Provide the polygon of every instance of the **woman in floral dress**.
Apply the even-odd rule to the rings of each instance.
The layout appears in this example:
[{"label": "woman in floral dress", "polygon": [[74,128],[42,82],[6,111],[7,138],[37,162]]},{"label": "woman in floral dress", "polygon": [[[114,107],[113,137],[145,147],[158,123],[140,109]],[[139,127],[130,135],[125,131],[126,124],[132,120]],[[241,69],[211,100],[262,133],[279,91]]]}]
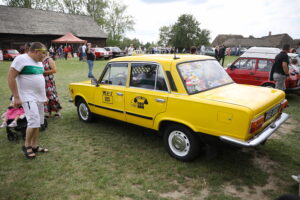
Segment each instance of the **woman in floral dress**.
[{"label": "woman in floral dress", "polygon": [[61,116],[60,112],[59,112],[62,107],[60,105],[55,83],[54,76],[53,74],[56,73],[56,65],[52,58],[48,57],[47,56],[43,62],[44,68],[45,85],[46,91],[46,95],[48,99],[48,101],[45,105],[45,110],[46,117],[51,117],[53,112],[54,114],[55,112],[54,116],[60,117]]}]

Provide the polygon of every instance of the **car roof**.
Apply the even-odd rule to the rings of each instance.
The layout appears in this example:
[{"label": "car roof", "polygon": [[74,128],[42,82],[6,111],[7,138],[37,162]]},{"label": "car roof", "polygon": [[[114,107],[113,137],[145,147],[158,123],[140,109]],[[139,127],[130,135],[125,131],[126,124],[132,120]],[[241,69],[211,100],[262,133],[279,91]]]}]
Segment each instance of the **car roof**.
[{"label": "car roof", "polygon": [[275,59],[276,55],[280,53],[282,51],[278,48],[264,47],[251,47],[244,53],[239,57],[244,58],[262,58],[271,59]]},{"label": "car roof", "polygon": [[199,55],[183,54],[176,55],[176,59],[174,59],[174,54],[148,54],[148,55],[128,56],[116,58],[111,60],[111,62],[123,62],[121,61],[128,62],[152,62],[159,62],[157,63],[166,62],[174,62],[178,63],[191,61],[202,60],[215,60],[215,58],[210,56]]}]

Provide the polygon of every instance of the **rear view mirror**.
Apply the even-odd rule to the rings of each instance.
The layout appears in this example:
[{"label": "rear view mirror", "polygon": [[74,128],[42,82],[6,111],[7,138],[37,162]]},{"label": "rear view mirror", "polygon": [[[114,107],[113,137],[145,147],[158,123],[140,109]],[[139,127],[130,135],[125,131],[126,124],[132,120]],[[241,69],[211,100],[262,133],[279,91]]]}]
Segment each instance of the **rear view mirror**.
[{"label": "rear view mirror", "polygon": [[99,85],[97,79],[94,77],[92,77],[91,80],[91,84],[96,86],[97,88]]}]

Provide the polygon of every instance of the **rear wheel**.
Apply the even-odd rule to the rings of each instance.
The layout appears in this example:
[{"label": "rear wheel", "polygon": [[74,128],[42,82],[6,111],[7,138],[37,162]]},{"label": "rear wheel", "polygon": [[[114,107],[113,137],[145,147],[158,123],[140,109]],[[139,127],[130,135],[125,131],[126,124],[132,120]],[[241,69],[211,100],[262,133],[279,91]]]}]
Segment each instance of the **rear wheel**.
[{"label": "rear wheel", "polygon": [[166,149],[171,156],[179,160],[184,161],[191,161],[195,159],[199,154],[199,148],[200,150],[199,142],[195,135],[193,131],[192,131],[188,128],[182,125],[176,124],[171,124],[165,129],[164,136],[164,144]]},{"label": "rear wheel", "polygon": [[93,120],[93,113],[91,113],[86,103],[83,99],[80,99],[77,104],[77,112],[80,120],[84,121],[85,122],[92,122]]},{"label": "rear wheel", "polygon": [[261,86],[271,88],[275,88],[275,84],[271,83],[265,83]]}]

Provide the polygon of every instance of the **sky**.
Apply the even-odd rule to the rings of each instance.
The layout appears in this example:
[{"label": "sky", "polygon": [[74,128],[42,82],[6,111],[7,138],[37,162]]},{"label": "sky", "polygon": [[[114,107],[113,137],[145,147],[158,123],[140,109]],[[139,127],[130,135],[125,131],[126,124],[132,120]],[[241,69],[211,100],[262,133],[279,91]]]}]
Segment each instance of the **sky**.
[{"label": "sky", "polygon": [[[131,15],[135,20],[134,31],[126,32],[126,37],[138,39],[144,43],[149,42],[157,42],[159,39],[159,31],[160,27],[174,25],[180,15],[185,14],[192,14],[200,24],[200,29],[206,29],[210,31],[210,42],[212,42],[218,34],[238,34],[248,38],[251,35],[255,37],[260,37],[268,35],[269,33],[278,34],[287,33],[294,39],[300,39],[300,0],[118,0],[127,6],[127,15]],[[0,0],[0,4],[3,4],[3,0]]]},{"label": "sky", "polygon": [[159,27],[173,25],[181,14],[192,14],[200,24],[200,28],[210,30],[211,43],[218,34],[238,34],[248,38],[251,35],[255,37],[260,37],[268,35],[269,33],[276,34],[287,33],[294,39],[300,39],[300,0],[214,0],[123,0],[123,4],[127,5],[127,14],[133,16],[135,22],[134,31],[128,32],[125,35],[131,39],[136,38],[144,43],[149,42],[157,42],[159,39]]}]

